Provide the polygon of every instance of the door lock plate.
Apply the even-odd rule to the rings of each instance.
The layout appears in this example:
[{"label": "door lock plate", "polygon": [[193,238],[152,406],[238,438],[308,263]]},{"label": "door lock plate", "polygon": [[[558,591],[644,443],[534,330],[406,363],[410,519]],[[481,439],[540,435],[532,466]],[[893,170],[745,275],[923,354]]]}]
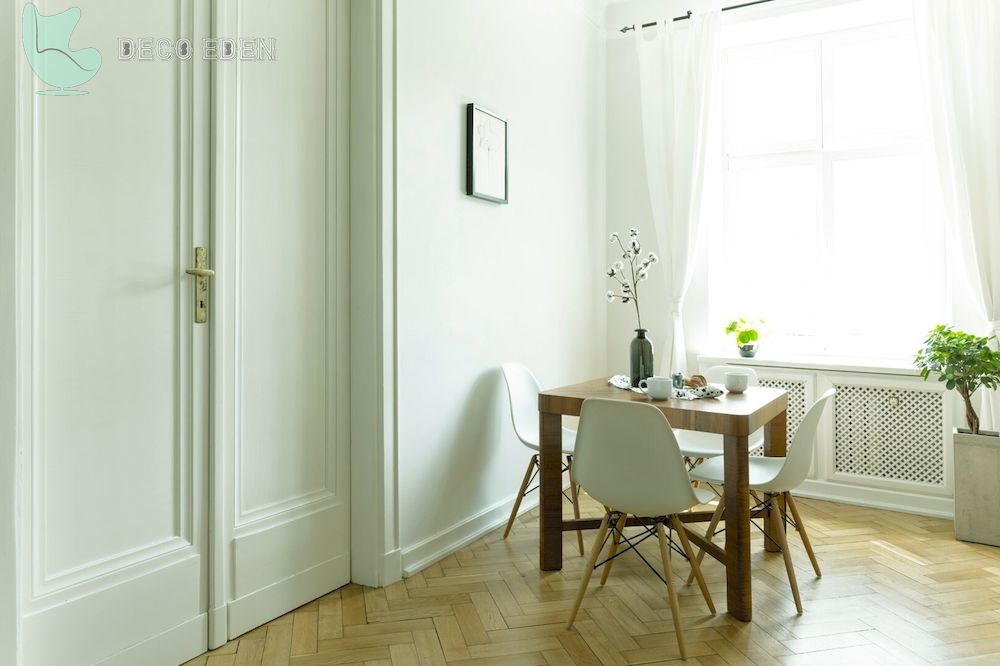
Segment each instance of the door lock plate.
[{"label": "door lock plate", "polygon": [[195,267],[186,269],[186,273],[194,277],[194,323],[204,323],[208,322],[209,294],[208,279],[215,275],[214,271],[207,266],[208,251],[206,247],[195,247]]}]

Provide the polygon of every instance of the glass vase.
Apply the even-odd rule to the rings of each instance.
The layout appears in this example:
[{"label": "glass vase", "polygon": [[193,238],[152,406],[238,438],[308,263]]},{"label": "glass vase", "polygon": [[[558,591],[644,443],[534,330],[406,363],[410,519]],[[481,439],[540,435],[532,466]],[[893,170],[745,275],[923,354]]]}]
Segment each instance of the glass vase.
[{"label": "glass vase", "polygon": [[653,366],[653,346],[650,340],[646,336],[646,329],[640,328],[635,330],[637,336],[631,341],[630,348],[630,372],[631,386],[638,387],[640,381],[654,375]]}]

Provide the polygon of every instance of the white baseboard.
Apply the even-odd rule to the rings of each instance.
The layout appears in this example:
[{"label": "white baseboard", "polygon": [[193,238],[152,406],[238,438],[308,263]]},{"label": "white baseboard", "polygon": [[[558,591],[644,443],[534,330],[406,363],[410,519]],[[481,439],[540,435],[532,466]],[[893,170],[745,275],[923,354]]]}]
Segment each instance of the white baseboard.
[{"label": "white baseboard", "polygon": [[152,637],[100,662],[100,666],[162,666],[166,664],[180,664],[205,652],[208,638],[207,634],[208,614],[204,613],[164,632]]},{"label": "white baseboard", "polygon": [[808,479],[795,490],[794,494],[801,497],[908,513],[952,520],[954,516],[954,498],[933,496],[871,487],[856,486],[829,481]]},{"label": "white baseboard", "polygon": [[[514,495],[485,508],[473,515],[413,545],[402,549],[402,572],[404,577],[411,576],[481,537],[487,533],[506,523],[515,499]],[[524,499],[519,509],[519,516],[537,507],[539,503],[539,494],[536,492]],[[564,485],[564,490],[569,488],[568,482]]]}]

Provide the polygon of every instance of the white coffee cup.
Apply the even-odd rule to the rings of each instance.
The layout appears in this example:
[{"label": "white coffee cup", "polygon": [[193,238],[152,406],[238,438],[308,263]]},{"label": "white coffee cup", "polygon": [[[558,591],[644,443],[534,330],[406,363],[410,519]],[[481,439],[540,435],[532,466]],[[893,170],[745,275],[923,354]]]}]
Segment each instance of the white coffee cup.
[{"label": "white coffee cup", "polygon": [[748,388],[749,375],[744,372],[726,372],[724,376],[725,378],[725,386],[727,390],[732,393],[742,393]]},{"label": "white coffee cup", "polygon": [[653,376],[639,382],[639,387],[645,389],[651,398],[657,400],[662,400],[669,399],[672,395],[672,379],[668,377]]}]

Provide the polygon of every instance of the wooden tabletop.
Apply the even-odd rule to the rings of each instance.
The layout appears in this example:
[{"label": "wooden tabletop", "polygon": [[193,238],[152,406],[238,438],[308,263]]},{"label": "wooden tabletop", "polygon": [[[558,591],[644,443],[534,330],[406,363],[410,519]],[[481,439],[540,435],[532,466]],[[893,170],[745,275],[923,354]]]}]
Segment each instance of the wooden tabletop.
[{"label": "wooden tabletop", "polygon": [[726,392],[716,398],[705,398],[693,400],[654,400],[643,394],[609,385],[606,377],[569,386],[542,391],[539,395],[539,411],[545,413],[579,416],[584,399],[597,398],[648,403],[660,409],[674,428],[740,436],[747,436],[757,430],[787,409],[787,392],[781,389],[758,387],[750,387],[742,394]]}]

